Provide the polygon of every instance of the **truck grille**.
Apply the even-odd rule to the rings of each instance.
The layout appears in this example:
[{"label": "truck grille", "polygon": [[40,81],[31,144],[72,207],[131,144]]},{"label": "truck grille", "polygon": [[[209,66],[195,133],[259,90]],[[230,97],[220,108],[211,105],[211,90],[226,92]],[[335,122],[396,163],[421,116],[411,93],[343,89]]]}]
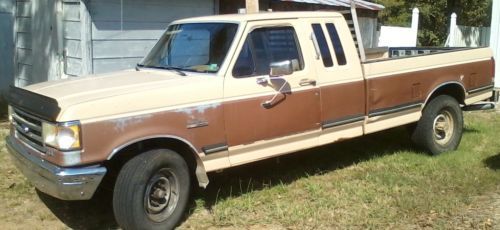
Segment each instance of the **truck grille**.
[{"label": "truck grille", "polygon": [[42,130],[42,120],[28,113],[16,108],[13,108],[12,115],[12,122],[15,129],[16,137],[22,141],[40,152],[45,153],[46,151],[43,143]]}]

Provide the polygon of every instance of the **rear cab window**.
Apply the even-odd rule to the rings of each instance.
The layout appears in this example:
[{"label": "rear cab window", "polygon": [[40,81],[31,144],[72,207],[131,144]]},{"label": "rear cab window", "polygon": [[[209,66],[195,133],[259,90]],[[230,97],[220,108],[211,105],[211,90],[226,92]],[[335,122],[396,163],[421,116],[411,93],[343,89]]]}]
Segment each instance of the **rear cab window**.
[{"label": "rear cab window", "polygon": [[346,57],[345,54],[339,35],[335,26],[333,23],[326,23],[326,27],[333,46],[336,58],[338,65],[346,65],[347,63]]},{"label": "rear cab window", "polygon": [[323,63],[325,67],[331,67],[333,66],[333,62],[329,47],[328,46],[326,38],[322,28],[321,24],[317,23],[312,23],[314,24],[311,24],[317,43],[318,47],[319,48]]}]

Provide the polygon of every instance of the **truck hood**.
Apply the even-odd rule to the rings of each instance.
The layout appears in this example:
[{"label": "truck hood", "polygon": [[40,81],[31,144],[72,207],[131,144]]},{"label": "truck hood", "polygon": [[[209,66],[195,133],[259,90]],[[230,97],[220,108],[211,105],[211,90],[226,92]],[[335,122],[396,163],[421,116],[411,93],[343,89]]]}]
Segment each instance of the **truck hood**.
[{"label": "truck hood", "polygon": [[187,73],[186,77],[167,70],[128,70],[108,74],[89,76],[46,82],[29,86],[24,89],[56,100],[61,111],[57,119],[59,121],[82,120],[131,113],[135,113],[175,106],[180,106],[187,103],[194,103],[221,98],[222,94],[222,88],[223,78],[213,75],[193,73]]}]

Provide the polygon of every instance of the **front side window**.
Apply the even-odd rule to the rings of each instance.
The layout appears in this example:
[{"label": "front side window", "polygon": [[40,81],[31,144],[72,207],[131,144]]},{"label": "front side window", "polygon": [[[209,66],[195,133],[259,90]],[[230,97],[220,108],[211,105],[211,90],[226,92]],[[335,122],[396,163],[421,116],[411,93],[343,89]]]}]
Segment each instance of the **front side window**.
[{"label": "front side window", "polygon": [[232,73],[234,77],[239,78],[254,76],[268,75],[270,71],[269,67],[271,63],[280,61],[291,60],[294,66],[295,71],[303,69],[303,61],[300,54],[300,50],[293,27],[287,26],[281,27],[259,28],[252,31],[247,37],[233,69]]},{"label": "front side window", "polygon": [[155,46],[139,65],[139,66],[155,68],[171,68],[185,71],[214,73],[218,71],[223,62],[232,43],[237,30],[238,25],[230,23],[189,23],[187,24],[177,24],[169,26],[166,32]]}]

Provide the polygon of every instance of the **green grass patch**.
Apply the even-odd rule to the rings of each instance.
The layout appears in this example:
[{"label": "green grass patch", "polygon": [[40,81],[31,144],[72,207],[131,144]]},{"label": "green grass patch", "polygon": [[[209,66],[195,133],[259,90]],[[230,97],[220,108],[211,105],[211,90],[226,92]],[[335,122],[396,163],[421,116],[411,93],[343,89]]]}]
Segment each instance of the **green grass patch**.
[{"label": "green grass patch", "polygon": [[[222,228],[239,229],[423,229],[498,229],[500,212],[500,113],[466,113],[464,134],[459,150],[433,157],[417,149],[411,144],[404,128],[398,128],[326,146],[237,167],[209,175],[211,181],[207,189],[194,191],[194,196],[189,213],[181,228],[190,229]],[[32,186],[11,164],[3,142],[8,132],[6,123],[0,125],[0,222],[9,226],[22,229],[39,228],[91,228],[95,226],[102,228],[114,228],[111,210],[109,197],[83,202],[64,202],[37,195]]]},{"label": "green grass patch", "polygon": [[[347,227],[375,229],[384,228],[424,228],[487,227],[488,217],[478,219],[473,216],[463,216],[463,211],[476,202],[478,197],[497,192],[500,184],[500,143],[498,139],[500,131],[500,117],[498,113],[467,113],[465,131],[460,148],[456,151],[432,157],[417,149],[410,143],[405,129],[399,128],[348,141],[306,151],[275,159],[268,160],[228,170],[222,173],[212,175],[209,189],[197,192],[191,215],[183,227],[223,227],[246,228],[257,226],[308,229],[343,228]],[[464,218],[470,218],[468,223],[463,222]],[[485,216],[493,217],[494,213]]]}]

